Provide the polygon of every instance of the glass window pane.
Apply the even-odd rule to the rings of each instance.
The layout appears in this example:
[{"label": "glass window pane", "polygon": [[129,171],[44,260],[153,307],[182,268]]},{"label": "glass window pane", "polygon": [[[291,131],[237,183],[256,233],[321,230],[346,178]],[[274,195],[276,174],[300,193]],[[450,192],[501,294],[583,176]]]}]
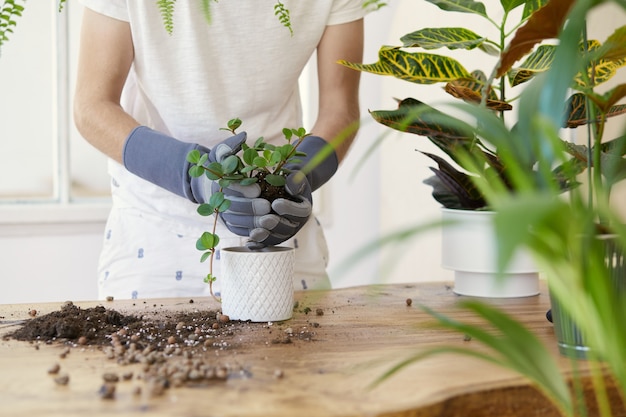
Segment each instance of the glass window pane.
[{"label": "glass window pane", "polygon": [[0,179],[0,199],[45,198],[53,198],[53,172],[54,162],[53,147],[55,114],[53,110],[54,102],[53,92],[54,70],[52,24],[53,7],[47,2],[27,2],[25,13],[17,19],[17,25],[9,40],[2,48],[0,59]]}]

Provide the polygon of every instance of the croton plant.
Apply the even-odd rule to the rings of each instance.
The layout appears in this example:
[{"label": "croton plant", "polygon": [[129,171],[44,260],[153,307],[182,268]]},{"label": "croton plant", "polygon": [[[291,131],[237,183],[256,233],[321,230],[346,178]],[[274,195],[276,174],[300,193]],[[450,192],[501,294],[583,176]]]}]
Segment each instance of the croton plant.
[{"label": "croton plant", "polygon": [[[505,126],[505,113],[512,110],[515,99],[507,97],[508,88],[523,84],[550,68],[555,54],[555,40],[575,0],[500,0],[499,21],[488,14],[485,4],[471,0],[425,0],[446,13],[467,13],[479,16],[489,25],[495,26],[499,35],[496,41],[466,28],[454,27],[423,28],[402,36],[400,46],[381,46],[377,63],[363,64],[340,61],[343,65],[356,70],[393,77],[417,84],[445,85],[445,91],[457,99],[491,109],[498,114],[510,140],[517,140],[515,128]],[[431,168],[435,175],[423,182],[433,186],[433,197],[446,208],[479,209],[487,207],[486,197],[475,187],[474,177],[498,176],[513,192],[515,187],[499,154],[498,149],[475,129],[470,129],[447,114],[416,98],[400,99],[398,109],[370,111],[372,117],[378,122],[397,130],[428,138],[451,159],[452,163],[437,155],[423,152],[438,165]],[[626,95],[626,85],[621,84],[602,94],[595,93],[594,87],[610,79],[626,62],[626,25],[618,28],[603,42],[587,39],[585,33],[581,33],[580,59],[584,61],[588,71],[579,73],[571,87],[573,94],[564,101],[563,127],[574,128],[591,122],[596,132],[603,130],[606,118],[625,113],[626,105],[615,104]],[[571,159],[552,169],[555,179],[564,191],[577,185],[576,176],[597,161],[610,159],[616,162],[602,172],[609,186],[626,177],[626,166],[622,157],[626,152],[624,136],[608,141],[579,145],[563,141],[563,147]],[[425,51],[442,48],[471,50],[475,53],[496,56],[495,63],[489,74],[479,70],[468,71],[456,58]],[[535,169],[539,152],[533,151],[527,144],[518,143],[518,156],[529,170]],[[519,17],[513,22],[514,10]]]}]

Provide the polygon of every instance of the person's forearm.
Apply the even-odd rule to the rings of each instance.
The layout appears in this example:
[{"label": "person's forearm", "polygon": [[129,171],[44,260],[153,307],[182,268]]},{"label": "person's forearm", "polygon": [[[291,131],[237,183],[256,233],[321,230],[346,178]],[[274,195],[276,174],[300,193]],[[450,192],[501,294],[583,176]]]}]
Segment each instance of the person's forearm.
[{"label": "person's forearm", "polygon": [[107,102],[91,102],[87,100],[81,99],[77,97],[74,108],[74,115],[76,127],[81,135],[92,145],[100,151],[116,161],[122,164],[122,152],[125,140],[133,129],[140,125],[137,121],[123,110],[120,106],[115,103]]},{"label": "person's forearm", "polygon": [[77,128],[81,134],[89,143],[108,156],[121,163],[124,143],[128,135],[139,124],[119,106],[121,94],[134,58],[134,47],[129,23],[106,16],[85,8],[83,16],[74,102],[74,120]]},{"label": "person's forearm", "polygon": [[333,145],[339,161],[343,160],[347,153],[357,132],[360,114],[359,107],[359,92],[360,72],[352,70],[341,65],[337,61],[341,59],[345,59],[351,62],[361,62],[363,52],[363,19],[357,21],[327,27],[317,49],[318,61],[319,98],[318,117],[311,131],[313,135],[319,136]]},{"label": "person's forearm", "polygon": [[358,130],[360,114],[358,104],[341,109],[334,109],[328,105],[325,109],[320,105],[319,115],[311,131],[313,135],[323,138],[329,142],[335,150],[337,157],[340,162],[343,160],[352,144]]}]

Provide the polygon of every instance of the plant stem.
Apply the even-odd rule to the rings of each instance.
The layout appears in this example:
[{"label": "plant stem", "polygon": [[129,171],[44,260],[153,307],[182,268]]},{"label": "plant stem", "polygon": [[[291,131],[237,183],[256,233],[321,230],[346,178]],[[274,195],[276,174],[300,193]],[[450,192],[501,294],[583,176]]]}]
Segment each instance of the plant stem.
[{"label": "plant stem", "polygon": [[[217,301],[221,303],[221,297],[217,297],[214,293],[213,288],[214,275],[213,274],[213,264],[216,248],[214,246],[211,250],[211,254],[209,260],[209,274],[211,275],[211,279],[209,281],[209,288],[211,296]],[[214,210],[214,220],[212,230],[213,235],[217,234],[216,233],[216,228],[219,216],[219,209],[217,206]],[[224,188],[220,187],[220,192],[222,192]]]}]

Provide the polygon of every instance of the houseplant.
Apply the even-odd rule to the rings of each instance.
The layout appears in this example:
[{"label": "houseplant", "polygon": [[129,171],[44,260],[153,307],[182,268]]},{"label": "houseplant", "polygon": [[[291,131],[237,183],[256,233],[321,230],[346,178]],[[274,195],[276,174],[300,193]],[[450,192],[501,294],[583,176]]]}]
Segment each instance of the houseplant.
[{"label": "houseplant", "polygon": [[[482,303],[465,303],[465,307],[485,320],[483,325],[472,325],[451,320],[425,307],[446,328],[461,332],[487,347],[489,351],[453,347],[439,347],[418,352],[392,369],[383,378],[412,362],[433,354],[448,352],[467,354],[511,368],[527,377],[558,406],[564,415],[588,415],[587,407],[597,406],[599,415],[611,416],[604,379],[607,375],[615,380],[623,395],[626,391],[626,311],[624,275],[620,276],[621,284],[615,285],[614,275],[616,261],[624,255],[607,257],[606,245],[597,237],[606,231],[610,231],[618,248],[626,248],[626,228],[618,211],[609,204],[612,186],[623,177],[623,145],[626,140],[626,131],[612,141],[603,141],[605,117],[626,94],[625,84],[620,84],[603,94],[596,93],[593,77],[600,65],[620,67],[625,59],[624,26],[617,29],[599,49],[584,47],[585,24],[588,13],[603,2],[581,0],[573,4],[559,37],[553,65],[544,75],[536,78],[522,94],[519,106],[519,121],[515,129],[507,132],[499,119],[486,109],[462,103],[454,107],[479,123],[471,124],[435,113],[437,121],[446,127],[475,132],[493,142],[510,174],[505,178],[472,177],[473,183],[495,211],[495,225],[500,241],[499,266],[503,269],[516,248],[523,246],[529,249],[546,274],[551,296],[576,324],[588,346],[589,371],[594,382],[596,404],[586,404],[576,395],[576,364],[572,375],[566,378],[559,373],[550,354],[532,332],[519,326],[516,320]],[[561,194],[562,186],[552,168],[566,163],[571,157],[571,146],[558,138],[564,119],[562,104],[572,86],[582,80],[586,118],[590,121],[590,143],[580,157],[588,166],[589,186],[570,190],[566,198]],[[536,155],[536,168],[530,171],[516,153],[523,149]],[[476,164],[471,154],[458,155],[463,164]],[[573,379],[574,393],[567,386],[568,379]],[[486,331],[486,326],[497,331]]]},{"label": "houseplant", "polygon": [[[221,255],[224,279],[220,298],[213,293],[213,284],[216,279],[213,270],[213,262],[217,253],[220,239],[216,232],[219,215],[230,207],[231,201],[224,191],[232,184],[247,185],[258,183],[261,189],[261,196],[272,202],[276,198],[289,198],[285,190],[286,177],[290,173],[289,164],[301,162],[298,158],[306,155],[296,149],[307,135],[305,128],[293,129],[284,128],[283,132],[286,143],[280,146],[269,144],[261,136],[251,147],[244,143],[240,152],[215,162],[208,161],[208,154],[201,154],[196,150],[189,153],[188,160],[192,165],[188,173],[193,177],[205,176],[219,185],[219,190],[213,193],[207,203],[200,204],[197,211],[200,215],[213,217],[212,229],[203,233],[197,241],[196,248],[202,252],[201,261],[209,260],[209,272],[204,281],[208,283],[212,296],[222,303],[222,313],[233,319],[260,321],[279,321],[291,318],[293,302],[293,286],[294,252],[293,248],[274,246],[252,249],[244,247],[221,248]],[[235,133],[242,123],[240,119],[232,119],[224,129]]]},{"label": "houseplant", "polygon": [[[402,36],[402,46],[384,46],[380,48],[378,62],[370,64],[341,63],[353,69],[392,77],[418,84],[445,85],[445,90],[455,98],[493,110],[501,119],[500,133],[514,143],[513,155],[521,168],[536,176],[535,182],[543,181],[537,170],[537,158],[527,141],[519,135],[517,124],[507,114],[513,110],[518,96],[509,97],[508,92],[518,90],[536,75],[549,69],[554,57],[556,45],[552,42],[573,2],[569,0],[554,0],[550,2],[499,2],[503,9],[492,11],[503,15],[499,23],[489,14],[484,4],[472,1],[426,1],[440,8],[444,13],[461,12],[477,16],[496,28],[498,39],[493,40],[464,28],[424,28]],[[452,267],[457,265],[452,248],[459,246],[458,252],[474,262],[468,265],[461,265],[455,276],[455,291],[468,295],[495,294],[480,292],[480,287],[495,288],[496,296],[531,295],[538,289],[538,275],[532,262],[527,264],[528,255],[522,252],[515,256],[508,272],[519,272],[520,281],[529,283],[520,293],[512,279],[496,280],[494,260],[496,255],[487,251],[485,260],[480,262],[478,256],[465,253],[471,248],[488,246],[497,247],[497,243],[484,244],[483,234],[459,234],[458,229],[467,222],[456,221],[456,216],[491,217],[486,197],[473,181],[477,177],[497,180],[507,191],[518,192],[511,178],[511,171],[504,163],[501,149],[474,130],[465,130],[444,121],[456,110],[439,102],[436,108],[414,97],[400,100],[398,109],[372,111],[371,115],[378,122],[399,131],[426,137],[450,159],[427,152],[423,153],[438,165],[431,169],[435,175],[423,181],[433,187],[433,196],[443,207],[444,221],[451,217],[454,225],[443,228],[444,266]],[[569,144],[566,148],[569,158],[552,167],[551,172],[563,192],[578,186],[577,175],[587,168],[586,146]],[[486,75],[482,70],[469,71],[455,58],[423,51],[445,47],[451,49],[462,49],[488,57],[490,53],[500,56]],[[587,123],[583,95],[578,93],[570,96],[565,104],[558,104],[559,111],[569,111],[564,126],[574,127]],[[609,117],[625,112],[625,106],[614,106],[605,113]],[[525,7],[518,20],[510,21],[521,6]],[[595,78],[595,83],[606,81],[613,73]],[[493,230],[486,230],[485,235],[493,235]],[[476,222],[470,222],[470,227],[477,228]],[[494,267],[490,273],[487,269],[488,265]],[[514,66],[522,58],[523,64]],[[595,49],[597,42],[589,43]]]}]

